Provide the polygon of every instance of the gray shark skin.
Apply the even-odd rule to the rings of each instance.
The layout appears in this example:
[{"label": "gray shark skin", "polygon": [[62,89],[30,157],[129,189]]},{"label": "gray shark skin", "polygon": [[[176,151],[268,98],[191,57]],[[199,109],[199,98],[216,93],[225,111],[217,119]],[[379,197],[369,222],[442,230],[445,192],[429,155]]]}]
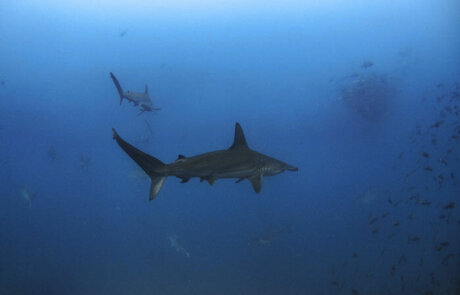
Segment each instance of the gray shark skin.
[{"label": "gray shark skin", "polygon": [[128,91],[124,92],[120,84],[117,79],[111,71],[110,76],[116,87],[120,97],[120,106],[124,98],[126,99],[134,104],[134,106],[140,105],[141,109],[140,115],[144,112],[151,112],[155,110],[160,110],[160,108],[154,108],[148,92],[148,87],[146,83],[144,92],[132,92]]},{"label": "gray shark skin", "polygon": [[116,131],[112,128],[114,138],[118,144],[144,171],[151,179],[150,200],[154,199],[159,192],[165,180],[169,176],[175,176],[182,179],[181,183],[185,183],[194,177],[198,177],[202,181],[206,180],[211,186],[220,178],[237,178],[236,184],[247,178],[252,185],[255,192],[259,193],[261,190],[263,176],[272,176],[287,171],[298,171],[298,168],[250,149],[247,144],[243,131],[239,123],[236,123],[234,141],[231,147],[226,150],[218,150],[190,157],[180,155],[176,161],[170,164],[165,164],[159,160],[139,150],[121,138]]}]

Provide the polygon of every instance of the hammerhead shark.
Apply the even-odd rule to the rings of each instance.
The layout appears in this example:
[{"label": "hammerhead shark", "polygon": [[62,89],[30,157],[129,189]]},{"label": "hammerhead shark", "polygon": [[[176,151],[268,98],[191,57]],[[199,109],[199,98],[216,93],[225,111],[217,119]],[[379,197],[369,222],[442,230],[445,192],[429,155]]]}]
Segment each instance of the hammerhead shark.
[{"label": "hammerhead shark", "polygon": [[138,164],[151,179],[151,184],[149,200],[153,200],[159,192],[165,180],[169,176],[175,176],[181,179],[181,183],[185,183],[194,177],[199,177],[201,182],[205,180],[212,186],[218,179],[225,178],[237,178],[236,184],[245,179],[249,180],[255,192],[259,193],[261,190],[263,176],[271,176],[287,171],[297,171],[298,168],[250,149],[247,143],[242,129],[239,123],[236,123],[234,141],[231,147],[225,150],[218,150],[190,157],[179,155],[176,161],[170,164],[165,164],[152,156],[145,153],[131,145],[120,137],[117,132],[113,129],[113,137],[121,148]]},{"label": "hammerhead shark", "polygon": [[138,114],[141,114],[146,111],[151,112],[155,110],[160,110],[160,108],[154,108],[148,92],[148,87],[146,83],[144,92],[132,92],[128,91],[124,92],[120,84],[114,74],[110,71],[110,76],[114,83],[116,87],[120,97],[120,106],[124,98],[126,99],[134,104],[134,106],[140,105],[142,111]]}]

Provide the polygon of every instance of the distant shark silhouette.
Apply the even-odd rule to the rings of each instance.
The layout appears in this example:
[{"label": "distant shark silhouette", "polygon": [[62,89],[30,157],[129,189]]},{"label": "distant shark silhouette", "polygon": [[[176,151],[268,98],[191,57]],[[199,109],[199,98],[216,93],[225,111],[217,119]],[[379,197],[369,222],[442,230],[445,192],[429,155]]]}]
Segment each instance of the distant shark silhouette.
[{"label": "distant shark silhouette", "polygon": [[37,192],[32,192],[30,191],[26,188],[22,188],[21,187],[20,194],[28,204],[30,209],[32,207],[32,203],[35,198],[37,194]]},{"label": "distant shark silhouette", "polygon": [[120,84],[117,79],[112,72],[110,72],[110,76],[114,83],[116,87],[120,97],[120,104],[122,103],[123,99],[127,99],[129,102],[133,102],[134,106],[140,105],[142,111],[138,114],[141,114],[146,111],[151,112],[155,110],[160,110],[160,108],[154,108],[148,92],[148,87],[146,83],[145,87],[145,91],[143,93],[141,92],[132,92],[128,91],[124,92]]},{"label": "distant shark silhouette", "polygon": [[234,141],[231,147],[226,150],[219,150],[206,153],[191,157],[186,157],[180,154],[176,161],[170,164],[165,164],[159,160],[137,149],[122,139],[113,128],[113,137],[121,148],[138,164],[151,179],[151,186],[149,198],[151,201],[158,194],[165,180],[169,176],[175,176],[182,179],[181,183],[187,182],[190,178],[199,177],[201,181],[207,180],[212,186],[219,178],[237,178],[236,184],[247,178],[252,185],[255,192],[259,194],[262,184],[262,176],[272,176],[283,172],[287,170],[297,172],[298,168],[285,163],[252,150],[248,146],[242,129],[239,123],[236,123]]}]

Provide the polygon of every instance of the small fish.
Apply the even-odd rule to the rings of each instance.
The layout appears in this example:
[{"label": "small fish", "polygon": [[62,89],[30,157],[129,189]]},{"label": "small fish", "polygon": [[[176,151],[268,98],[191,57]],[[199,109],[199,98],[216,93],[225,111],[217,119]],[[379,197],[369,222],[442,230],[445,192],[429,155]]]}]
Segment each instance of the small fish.
[{"label": "small fish", "polygon": [[396,267],[394,264],[391,268],[391,276],[394,277],[396,272]]},{"label": "small fish", "polygon": [[445,121],[446,120],[438,120],[440,121],[436,121],[431,127],[433,128],[437,128],[441,126]]},{"label": "small fish", "polygon": [[376,228],[373,230],[372,229],[372,234],[375,234],[379,232],[380,228],[378,227]]},{"label": "small fish", "polygon": [[423,200],[419,203],[423,206],[428,206],[432,203],[431,202],[427,200]]},{"label": "small fish", "polygon": [[450,176],[453,181],[455,178],[455,176],[453,172],[452,173],[451,171]]},{"label": "small fish", "polygon": [[339,283],[338,281],[334,281],[330,283],[332,284],[331,285],[336,287],[340,290],[345,286],[345,282]]},{"label": "small fish", "polygon": [[369,222],[369,225],[373,225],[374,223],[378,221],[379,218],[377,217],[372,218]]},{"label": "small fish", "polygon": [[435,279],[434,274],[432,271],[430,274],[431,284],[435,285],[433,284],[435,284]]},{"label": "small fish", "polygon": [[440,214],[439,217],[439,219],[444,219],[447,217],[443,214]]},{"label": "small fish", "polygon": [[393,226],[396,227],[400,225],[400,222],[397,220],[396,219],[393,223]]},{"label": "small fish", "polygon": [[442,242],[439,244],[443,247],[448,247],[450,244],[450,242],[446,241],[444,242]]},{"label": "small fish", "polygon": [[358,258],[358,254],[355,252],[354,252],[352,257],[354,258]]},{"label": "small fish", "polygon": [[360,65],[362,66],[360,67],[365,69],[373,66],[375,64],[371,61],[365,61]]},{"label": "small fish", "polygon": [[388,197],[388,202],[389,204],[393,204],[393,202],[391,198],[392,197]]},{"label": "small fish", "polygon": [[59,157],[59,156],[54,146],[52,145],[51,145],[48,150],[48,157],[53,160],[57,160]]},{"label": "small fish", "polygon": [[438,160],[441,164],[446,165],[449,163],[444,159],[442,158],[438,158],[440,159]]},{"label": "small fish", "polygon": [[427,166],[423,169],[425,169],[425,171],[429,171],[429,172],[433,171],[433,168],[429,166]]},{"label": "small fish", "polygon": [[444,248],[449,246],[450,244],[450,242],[446,241],[447,242],[442,242],[434,248],[438,251],[438,252],[442,250]]},{"label": "small fish", "polygon": [[399,259],[397,264],[398,266],[403,263],[407,262],[407,260],[405,256],[403,254]]},{"label": "small fish", "polygon": [[445,210],[450,209],[456,208],[455,207],[455,202],[450,202],[450,203],[443,207],[443,209],[447,209]]},{"label": "small fish", "polygon": [[381,218],[384,218],[388,216],[389,212],[384,212],[381,216]]},{"label": "small fish", "polygon": [[423,157],[428,158],[429,157],[429,153],[425,152],[423,152],[422,155]]},{"label": "small fish", "polygon": [[418,243],[421,239],[420,237],[416,236],[410,237],[412,236],[408,235],[408,242],[414,242]]}]

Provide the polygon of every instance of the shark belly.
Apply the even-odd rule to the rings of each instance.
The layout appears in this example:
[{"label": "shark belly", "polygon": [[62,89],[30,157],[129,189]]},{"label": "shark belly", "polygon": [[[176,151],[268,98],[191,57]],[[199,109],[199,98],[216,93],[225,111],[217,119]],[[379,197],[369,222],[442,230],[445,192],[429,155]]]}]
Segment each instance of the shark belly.
[{"label": "shark belly", "polygon": [[243,155],[241,155],[226,151],[217,151],[188,158],[181,159],[165,167],[166,174],[183,178],[202,177],[202,178],[211,177],[218,179],[219,178],[245,178],[258,173],[258,169],[256,161]]}]

